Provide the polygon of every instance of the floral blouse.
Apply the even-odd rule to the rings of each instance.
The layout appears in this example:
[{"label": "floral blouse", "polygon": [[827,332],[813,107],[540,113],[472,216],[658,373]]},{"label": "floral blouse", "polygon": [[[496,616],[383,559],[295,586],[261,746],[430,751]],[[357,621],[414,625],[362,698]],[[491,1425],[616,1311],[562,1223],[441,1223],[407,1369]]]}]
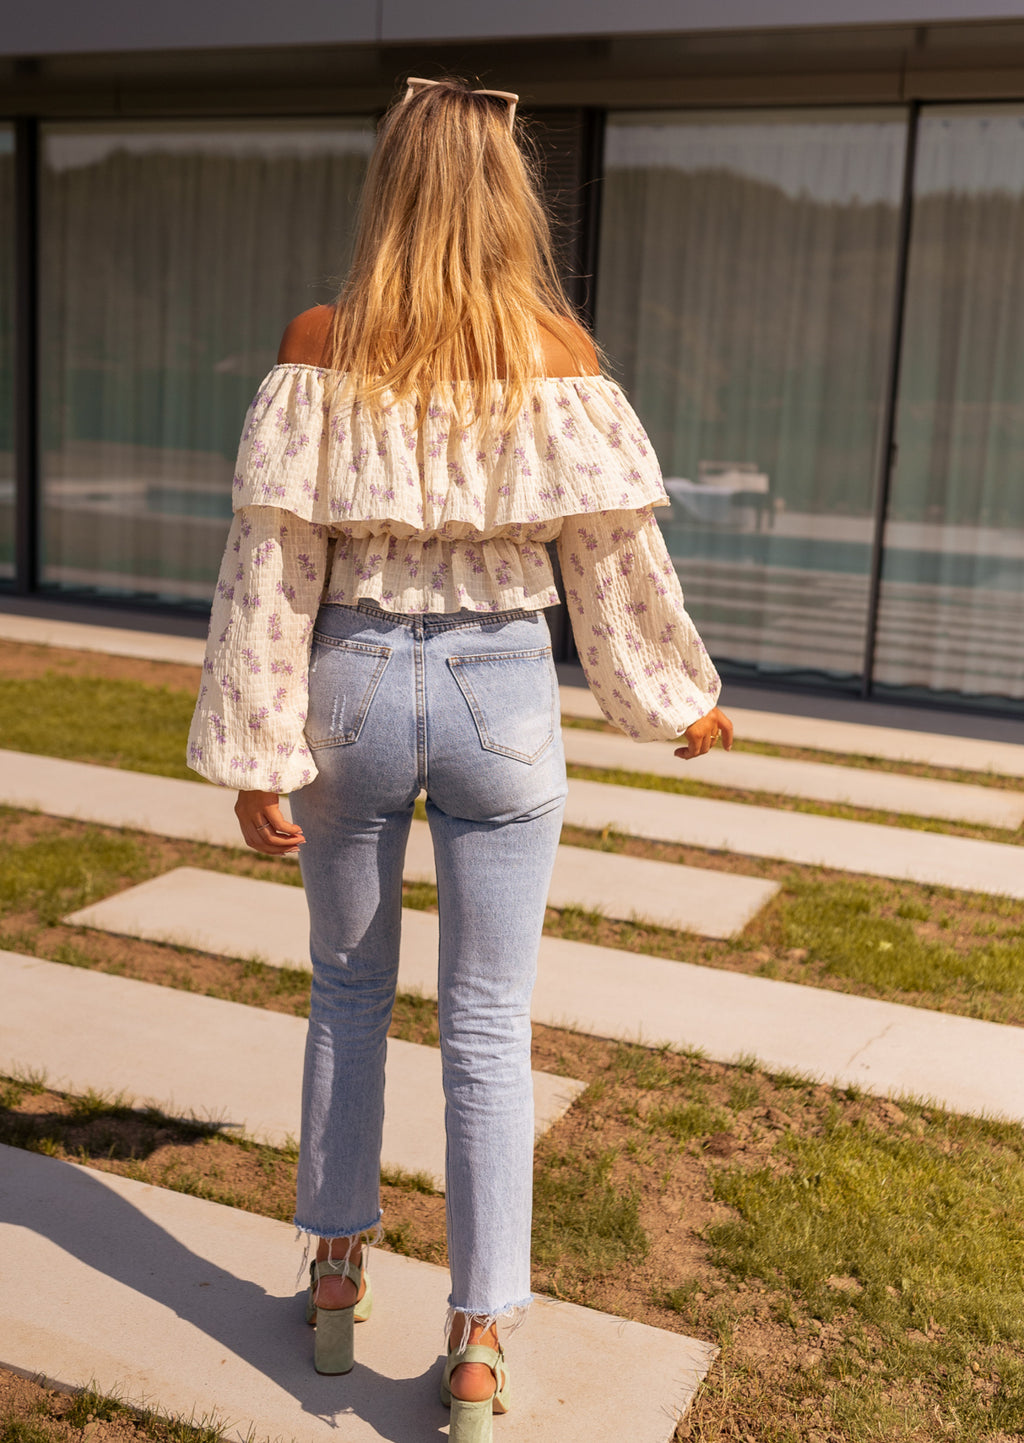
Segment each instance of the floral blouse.
[{"label": "floral blouse", "polygon": [[685,609],[679,583],[651,508],[668,503],[651,444],[617,384],[599,375],[538,379],[530,402],[498,440],[482,441],[478,428],[464,429],[437,399],[417,430],[411,400],[371,409],[343,396],[325,401],[325,371],[307,365],[276,365],[261,385],[246,417],[233,484],[234,517],[215,594],[203,678],[189,739],[188,765],[212,781],[236,788],[290,793],[313,780],[317,769],[304,739],[310,642],[320,604],[356,605],[363,598],[396,613],[539,610],[559,601],[545,543],[557,542],[569,612],[586,677],[608,720],[638,741],[675,738],[717,703],[720,680]]}]

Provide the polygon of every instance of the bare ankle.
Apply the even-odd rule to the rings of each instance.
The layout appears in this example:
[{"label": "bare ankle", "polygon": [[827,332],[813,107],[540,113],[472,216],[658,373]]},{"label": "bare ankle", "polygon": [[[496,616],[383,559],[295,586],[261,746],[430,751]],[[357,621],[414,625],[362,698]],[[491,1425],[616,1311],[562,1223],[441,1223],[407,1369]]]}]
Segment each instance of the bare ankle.
[{"label": "bare ankle", "polygon": [[455,1355],[449,1381],[450,1392],[458,1399],[468,1402],[484,1402],[495,1394],[497,1383],[496,1375],[485,1362],[457,1362],[458,1354],[463,1346],[480,1345],[497,1350],[499,1346],[497,1326],[472,1319],[468,1321],[461,1314],[456,1320],[449,1337],[449,1352]]},{"label": "bare ankle", "polygon": [[351,1307],[366,1290],[363,1280],[358,1288],[355,1279],[340,1270],[344,1264],[350,1262],[358,1265],[362,1257],[362,1238],[321,1239],[318,1244],[316,1258],[317,1264],[332,1264],[340,1271],[316,1271],[313,1299],[316,1306],[328,1310],[333,1310]]}]

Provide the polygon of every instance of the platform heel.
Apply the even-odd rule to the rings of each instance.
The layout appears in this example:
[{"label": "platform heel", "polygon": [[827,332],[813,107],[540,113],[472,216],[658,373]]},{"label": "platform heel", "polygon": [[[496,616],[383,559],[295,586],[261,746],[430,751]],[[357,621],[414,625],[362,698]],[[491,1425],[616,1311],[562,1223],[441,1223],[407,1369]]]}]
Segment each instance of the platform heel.
[{"label": "platform heel", "polygon": [[365,1251],[361,1251],[359,1264],[349,1260],[315,1262],[311,1267],[311,1283],[307,1300],[307,1320],[315,1325],[314,1365],[316,1372],[325,1375],[344,1375],[354,1368],[354,1325],[357,1320],[362,1321],[369,1316],[372,1301],[367,1278],[367,1288],[362,1298],[346,1308],[325,1309],[315,1305],[315,1290],[319,1278],[329,1275],[349,1277],[359,1292],[365,1269]]},{"label": "platform heel", "polygon": [[[510,1406],[509,1375],[502,1348],[495,1349],[479,1344],[470,1344],[462,1352],[449,1352],[441,1382],[441,1399],[443,1404],[451,1408],[449,1443],[492,1443],[494,1414],[505,1414]],[[467,1401],[452,1396],[450,1388],[451,1374],[457,1366],[468,1362],[481,1362],[489,1367],[495,1378],[495,1391],[491,1398],[481,1401]]]}]

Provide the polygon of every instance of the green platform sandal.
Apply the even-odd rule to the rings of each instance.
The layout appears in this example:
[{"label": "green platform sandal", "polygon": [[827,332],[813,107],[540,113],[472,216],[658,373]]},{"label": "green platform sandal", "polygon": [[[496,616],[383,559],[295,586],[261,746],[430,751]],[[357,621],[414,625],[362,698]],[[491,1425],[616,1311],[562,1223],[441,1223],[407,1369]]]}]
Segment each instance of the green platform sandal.
[{"label": "green platform sandal", "polygon": [[[358,1264],[351,1260],[328,1260],[310,1263],[310,1283],[306,1299],[306,1321],[316,1327],[314,1365],[316,1372],[327,1375],[340,1375],[350,1372],[354,1365],[354,1323],[368,1320],[372,1310],[372,1293],[370,1280],[365,1271],[365,1249]],[[367,1285],[363,1296],[347,1308],[325,1309],[315,1304],[315,1292],[318,1278],[329,1275],[347,1277],[353,1282],[358,1293],[365,1275]]]},{"label": "green platform sandal", "polygon": [[[451,1408],[449,1443],[491,1443],[493,1414],[507,1414],[510,1404],[510,1386],[508,1370],[503,1351],[479,1344],[470,1344],[461,1352],[449,1352],[441,1382],[441,1399],[443,1404]],[[464,1400],[452,1396],[450,1386],[452,1371],[463,1363],[477,1362],[486,1364],[494,1374],[496,1387],[492,1398],[477,1402]]]}]

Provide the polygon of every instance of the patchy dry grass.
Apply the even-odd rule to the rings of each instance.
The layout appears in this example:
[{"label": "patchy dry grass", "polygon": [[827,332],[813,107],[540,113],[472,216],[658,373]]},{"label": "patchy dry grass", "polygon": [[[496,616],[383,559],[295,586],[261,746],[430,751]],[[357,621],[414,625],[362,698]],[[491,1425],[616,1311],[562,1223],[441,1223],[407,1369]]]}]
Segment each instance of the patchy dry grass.
[{"label": "patchy dry grass", "polygon": [[[782,889],[736,940],[716,941],[635,922],[620,922],[576,908],[547,909],[545,934],[633,952],[908,1003],[1003,1022],[1024,1023],[1024,906],[1019,902],[882,879],[852,879],[844,874],[677,848],[578,831],[570,833],[574,844],[775,877]],[[300,886],[298,868],[251,853],[167,839],[0,808],[9,847],[0,861],[0,947],[294,1013],[305,1013],[309,979],[305,971],[270,967],[255,960],[241,962],[65,925],[60,919],[72,911],[178,866],[191,866]],[[423,883],[405,887],[405,906],[436,911],[436,891]],[[399,1011],[413,1032],[425,1025],[422,1007],[410,997]]]},{"label": "patchy dry grass", "polygon": [[[825,1089],[801,1079],[537,1027],[533,1066],[584,1079],[586,1092],[538,1145],[535,1184],[535,1287],[575,1302],[717,1342],[722,1352],[676,1438],[756,1443],[1006,1443],[1024,1433],[1024,1142],[1020,1129]],[[1019,903],[567,829],[566,842],[777,879],[782,892],[734,942],[715,942],[571,909],[547,913],[548,934],[1024,1024],[1024,909]],[[68,927],[59,920],[69,911],[182,864],[298,885],[298,869],[243,853],[5,810],[6,855],[0,861],[0,946],[301,1015],[307,1007],[309,975]],[[291,1218],[296,1154],[221,1135],[213,1126],[137,1110],[125,1099],[53,1093],[40,1075],[0,1082],[0,1141],[280,1218]],[[0,1370],[0,1443],[125,1443],[142,1435],[160,1443],[218,1443],[217,1420],[160,1420],[88,1391],[72,1398]],[[388,1249],[443,1264],[444,1203],[429,1178],[394,1169],[383,1177]],[[144,667],[142,688],[124,659],[69,657],[45,686],[90,680],[89,664],[102,668],[141,727],[162,698],[160,668]],[[436,1007],[430,999],[403,996],[396,1007],[391,1034],[436,1045]],[[58,753],[143,769],[130,726],[111,743],[86,734],[91,750]],[[0,647],[0,671],[19,683],[43,680],[46,657],[20,647],[13,673]],[[154,771],[180,746],[183,712],[147,754]],[[22,692],[0,716],[4,745],[14,747],[4,717],[51,695]],[[436,907],[433,888],[408,887],[406,906]],[[178,667],[165,673],[191,708]],[[30,749],[43,747],[34,716]]]},{"label": "patchy dry grass", "polygon": [[[833,1090],[757,1070],[538,1028],[534,1065],[579,1075],[589,1086],[573,1108],[538,1145],[535,1181],[535,1284],[539,1291],[718,1343],[723,1352],[677,1436],[711,1443],[748,1437],[769,1443],[862,1443],[889,1437],[911,1443],[951,1438],[976,1443],[1018,1436],[1024,1425],[1024,1145],[1020,1129]],[[128,1109],[122,1100],[62,1096],[39,1080],[8,1080],[0,1097],[0,1141],[280,1218],[291,1217],[295,1154],[223,1137],[210,1127]],[[424,1178],[390,1171],[383,1180],[388,1249],[444,1263],[444,1201]]]},{"label": "patchy dry grass", "polygon": [[[90,655],[88,664],[39,672],[38,665],[18,664],[17,649],[9,644],[0,651],[0,735],[4,747],[179,778],[196,779],[184,762],[187,732],[196,692],[179,687],[183,667],[167,667],[172,684],[162,685],[125,676],[124,659]],[[954,822],[711,785],[685,775],[669,778],[632,770],[568,766],[569,777],[685,795],[766,805],[783,812],[799,812],[879,823],[896,827],[1013,843],[1024,841],[1024,827],[1016,832],[974,824]],[[114,675],[103,675],[107,660],[119,662]],[[147,677],[154,675],[154,664],[145,664]],[[768,748],[769,754],[781,754],[785,748]],[[1007,779],[988,779],[1001,786]]]},{"label": "patchy dry grass", "polygon": [[28,1379],[0,1368],[0,1443],[132,1443],[143,1437],[158,1443],[222,1443],[227,1425],[215,1419],[168,1416],[147,1408],[132,1407],[119,1398],[89,1388],[74,1392],[50,1387],[44,1378]]}]

